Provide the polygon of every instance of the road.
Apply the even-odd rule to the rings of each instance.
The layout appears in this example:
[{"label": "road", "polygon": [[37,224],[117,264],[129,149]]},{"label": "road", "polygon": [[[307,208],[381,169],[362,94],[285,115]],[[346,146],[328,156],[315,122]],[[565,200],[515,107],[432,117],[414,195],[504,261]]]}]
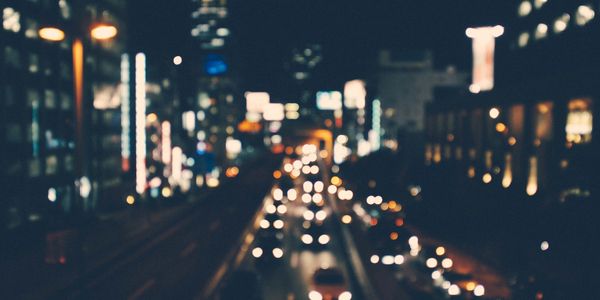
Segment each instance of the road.
[{"label": "road", "polygon": [[[354,295],[353,299],[365,299],[361,296],[362,290],[358,285],[352,264],[345,249],[345,243],[339,229],[339,220],[333,212],[328,194],[324,191],[320,193],[312,191],[306,194],[314,195],[319,194],[324,196],[324,205],[322,209],[328,213],[323,224],[323,232],[330,236],[329,244],[321,248],[310,248],[301,241],[302,235],[306,232],[303,228],[304,217],[308,204],[302,201],[303,189],[303,184],[307,181],[314,183],[323,180],[324,168],[321,173],[308,179],[303,174],[293,180],[293,188],[298,196],[293,201],[287,197],[287,191],[281,201],[286,208],[284,214],[277,213],[284,222],[282,246],[285,255],[280,259],[268,264],[264,264],[254,257],[251,250],[257,247],[258,241],[254,241],[244,254],[244,258],[238,267],[239,270],[249,270],[258,274],[261,279],[261,288],[264,300],[297,299],[301,300],[308,299],[308,293],[312,290],[313,273],[320,268],[337,268],[341,270],[347,280],[348,290]],[[260,217],[265,218],[271,205],[278,201],[273,198],[281,187],[279,182],[275,181],[270,194],[264,198],[264,210]],[[256,231],[263,230],[255,227]]]}]

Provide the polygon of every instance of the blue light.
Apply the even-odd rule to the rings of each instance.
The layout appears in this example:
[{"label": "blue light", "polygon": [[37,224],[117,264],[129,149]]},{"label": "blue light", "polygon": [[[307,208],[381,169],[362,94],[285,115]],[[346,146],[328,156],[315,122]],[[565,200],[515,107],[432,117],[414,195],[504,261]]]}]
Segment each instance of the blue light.
[{"label": "blue light", "polygon": [[210,54],[206,56],[204,63],[204,71],[209,75],[219,75],[224,74],[227,70],[228,67],[223,57],[223,56],[215,54]]}]

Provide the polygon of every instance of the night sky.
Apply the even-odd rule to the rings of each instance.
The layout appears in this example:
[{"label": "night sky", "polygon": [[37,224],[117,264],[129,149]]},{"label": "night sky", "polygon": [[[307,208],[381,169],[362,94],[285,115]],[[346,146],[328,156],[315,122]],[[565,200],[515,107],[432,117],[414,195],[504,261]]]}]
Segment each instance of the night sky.
[{"label": "night sky", "polygon": [[[463,32],[467,26],[501,24],[502,16],[516,6],[510,1],[476,0],[433,1],[421,0],[404,1],[398,0],[364,1],[347,0],[229,0],[230,21],[234,42],[231,46],[231,55],[235,56],[235,68],[241,72],[244,89],[263,90],[284,94],[291,83],[289,74],[285,72],[284,64],[291,56],[291,49],[310,43],[317,43],[323,46],[323,62],[319,67],[316,74],[319,84],[325,88],[338,88],[341,83],[349,79],[365,77],[372,71],[376,50],[384,48],[407,50],[432,49],[434,53],[436,67],[443,68],[451,63],[464,71],[470,68],[470,41]],[[190,21],[190,1],[178,0],[131,0],[130,41],[133,47],[153,55],[169,57],[178,54],[184,54],[197,60],[203,53],[189,37]]]}]

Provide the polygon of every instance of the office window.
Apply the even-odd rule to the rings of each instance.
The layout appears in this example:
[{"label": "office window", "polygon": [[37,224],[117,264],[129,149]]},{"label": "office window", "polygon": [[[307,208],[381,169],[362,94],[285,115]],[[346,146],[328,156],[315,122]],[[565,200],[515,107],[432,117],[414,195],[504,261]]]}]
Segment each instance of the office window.
[{"label": "office window", "polygon": [[535,133],[536,140],[543,141],[547,141],[552,139],[553,132],[552,131],[553,126],[552,123],[552,114],[553,102],[544,102],[536,105],[534,120],[535,124]]},{"label": "office window", "polygon": [[58,167],[58,160],[56,156],[57,155],[51,155],[47,157],[46,158],[46,175],[52,175],[57,173]]},{"label": "office window", "polygon": [[21,28],[20,17],[20,13],[10,7],[7,7],[3,9],[3,26],[4,30],[10,31],[15,33],[19,32]]},{"label": "office window", "polygon": [[40,175],[41,171],[41,165],[39,159],[31,159],[29,162],[29,176],[32,177],[36,177]]},{"label": "office window", "polygon": [[27,89],[26,96],[27,101],[27,105],[30,107],[32,107],[38,103],[39,99],[39,94],[37,90],[33,89],[29,88],[31,89]]},{"label": "office window", "polygon": [[591,142],[593,126],[592,103],[590,99],[573,99],[568,104],[568,114],[565,129],[567,142],[575,144],[585,144]]},{"label": "office window", "polygon": [[33,53],[32,52],[29,56],[29,72],[32,73],[37,73],[39,70],[39,57],[37,54]]},{"label": "office window", "polygon": [[25,31],[25,36],[28,38],[33,39],[37,39],[38,37],[38,32],[37,32],[39,27],[36,21],[28,18],[25,21],[26,30]]},{"label": "office window", "polygon": [[57,107],[56,95],[54,91],[46,89],[44,93],[45,95],[44,100],[45,98],[45,107],[49,109],[53,109]]},{"label": "office window", "polygon": [[60,95],[60,106],[62,110],[68,110],[71,108],[72,102],[70,95],[64,92],[61,92]]},{"label": "office window", "polygon": [[71,11],[70,4],[65,0],[59,0],[58,3],[60,10],[61,16],[65,19],[69,19],[71,16]]},{"label": "office window", "polygon": [[64,167],[66,171],[73,171],[74,169],[74,160],[73,155],[65,155],[64,160]]}]

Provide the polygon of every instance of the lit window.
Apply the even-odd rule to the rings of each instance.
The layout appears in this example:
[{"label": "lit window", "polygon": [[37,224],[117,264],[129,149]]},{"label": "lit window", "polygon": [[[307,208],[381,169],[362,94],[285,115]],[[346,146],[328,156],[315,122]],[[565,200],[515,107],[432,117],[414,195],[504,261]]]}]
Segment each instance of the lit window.
[{"label": "lit window", "polygon": [[519,35],[518,42],[519,47],[523,48],[523,47],[527,46],[528,43],[530,38],[530,34],[527,32],[523,32]]},{"label": "lit window", "polygon": [[536,105],[535,115],[534,119],[535,125],[535,135],[537,140],[543,141],[550,140],[552,137],[553,132],[552,131],[553,126],[552,117],[553,102],[544,102]]},{"label": "lit window", "polygon": [[58,3],[60,10],[61,16],[65,19],[69,19],[71,15],[71,13],[70,6],[66,0],[59,0]]},{"label": "lit window", "polygon": [[12,8],[11,7],[7,7],[3,9],[3,28],[8,31],[11,31],[16,33],[20,31],[21,27],[20,20],[20,13],[16,11]]},{"label": "lit window", "polygon": [[38,23],[30,19],[26,19],[25,23],[26,25],[25,36],[28,38],[33,39],[37,39],[38,37]]},{"label": "lit window", "polygon": [[534,0],[534,5],[536,9],[538,9],[542,8],[543,5],[547,3],[548,0]]},{"label": "lit window", "polygon": [[593,124],[592,105],[590,99],[574,99],[569,102],[568,107],[568,112],[565,129],[567,142],[575,144],[585,144],[591,142],[592,136]]},{"label": "lit window", "polygon": [[518,12],[519,16],[524,17],[528,15],[529,15],[532,10],[532,5],[530,1],[524,1],[519,5]]},{"label": "lit window", "polygon": [[595,12],[591,6],[586,5],[582,5],[580,6],[579,6],[576,12],[575,20],[577,24],[577,25],[582,26],[586,25],[589,22],[595,17]]},{"label": "lit window", "polygon": [[535,34],[535,38],[539,40],[547,37],[548,30],[548,26],[546,24],[542,23],[541,23],[537,25]]},{"label": "lit window", "polygon": [[29,59],[29,72],[33,73],[37,73],[39,70],[39,59],[38,55],[34,54],[30,54]]},{"label": "lit window", "polygon": [[558,34],[566,30],[568,26],[570,19],[570,15],[565,13],[566,14],[564,14],[556,19],[554,23],[553,28],[554,32]]}]

